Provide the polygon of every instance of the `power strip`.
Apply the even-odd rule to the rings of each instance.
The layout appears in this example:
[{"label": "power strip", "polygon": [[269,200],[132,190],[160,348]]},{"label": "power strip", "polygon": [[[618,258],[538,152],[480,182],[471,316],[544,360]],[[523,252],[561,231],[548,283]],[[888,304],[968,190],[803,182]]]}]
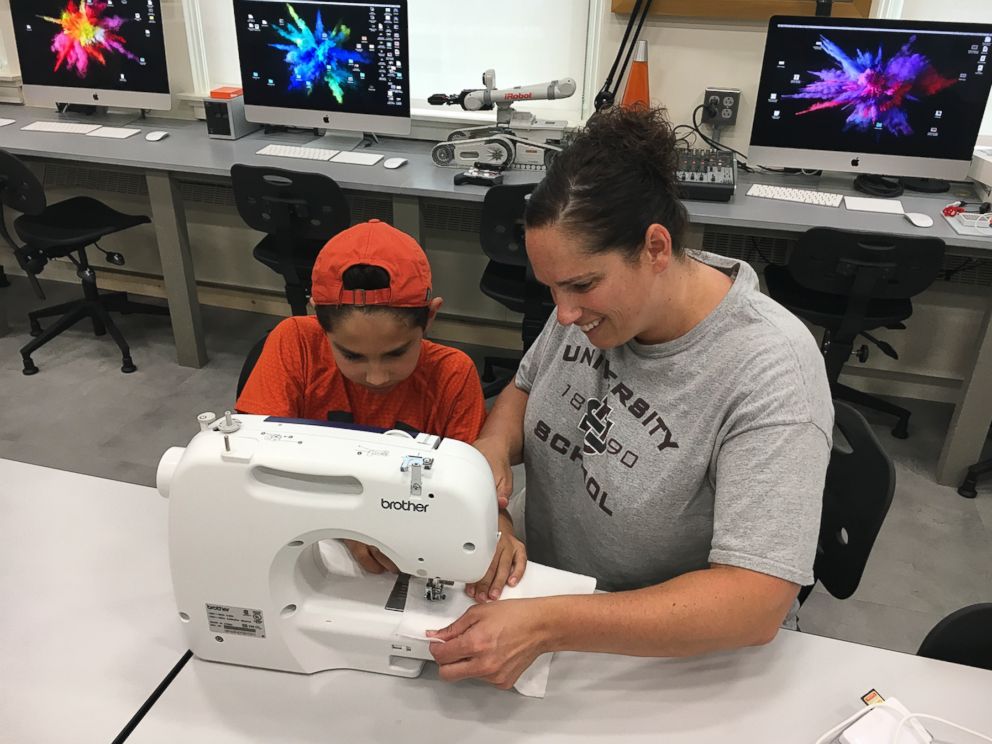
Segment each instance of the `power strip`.
[{"label": "power strip", "polygon": [[896,698],[888,698],[883,705],[872,706],[872,710],[864,715],[844,730],[837,740],[843,744],[931,744],[933,739],[923,726],[914,720],[907,722],[901,729],[898,739],[893,742],[893,735],[897,726],[903,718],[911,713]]}]

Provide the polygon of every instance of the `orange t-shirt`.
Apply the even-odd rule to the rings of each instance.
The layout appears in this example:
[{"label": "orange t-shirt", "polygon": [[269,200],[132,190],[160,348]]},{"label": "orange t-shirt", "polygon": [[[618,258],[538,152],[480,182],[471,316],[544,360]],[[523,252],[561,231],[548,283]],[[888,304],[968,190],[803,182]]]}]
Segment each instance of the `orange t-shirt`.
[{"label": "orange t-shirt", "polygon": [[462,351],[424,340],[418,364],[411,376],[386,393],[376,393],[346,379],[337,368],[326,336],[315,316],[286,318],[269,334],[261,354],[236,404],[240,413],[352,423],[388,429],[397,428],[440,435],[471,443],[477,438],[485,418],[485,408],[480,379],[472,360]]}]

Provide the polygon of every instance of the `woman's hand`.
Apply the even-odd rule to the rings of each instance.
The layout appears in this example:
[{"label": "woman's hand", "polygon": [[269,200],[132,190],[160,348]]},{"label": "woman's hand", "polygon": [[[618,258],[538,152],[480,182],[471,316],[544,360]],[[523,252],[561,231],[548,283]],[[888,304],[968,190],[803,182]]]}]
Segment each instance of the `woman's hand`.
[{"label": "woman's hand", "polygon": [[501,511],[499,517],[500,538],[489,569],[483,578],[472,584],[467,584],[465,590],[467,595],[481,602],[499,599],[505,585],[515,586],[523,576],[526,567],[527,557],[525,545],[513,535],[513,522],[505,511]]},{"label": "woman's hand", "polygon": [[377,548],[354,540],[342,539],[341,541],[364,570],[374,574],[380,574],[384,572],[399,573],[397,566]]},{"label": "woman's hand", "polygon": [[446,643],[432,643],[429,648],[439,666],[440,678],[451,681],[469,678],[480,678],[502,689],[509,689],[540,654],[546,651],[543,613],[540,599],[517,599],[472,606],[456,621],[444,629],[427,632],[427,636],[442,639]]},{"label": "woman's hand", "polygon": [[500,447],[491,440],[479,439],[473,445],[486,459],[492,471],[496,488],[498,509],[506,509],[513,491],[513,475],[508,454],[505,451],[505,447]]}]

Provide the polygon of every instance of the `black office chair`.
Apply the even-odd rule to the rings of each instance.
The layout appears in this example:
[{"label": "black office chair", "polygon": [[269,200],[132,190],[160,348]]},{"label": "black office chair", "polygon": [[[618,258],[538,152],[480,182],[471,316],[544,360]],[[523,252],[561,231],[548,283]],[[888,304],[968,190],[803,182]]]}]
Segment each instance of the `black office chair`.
[{"label": "black office chair", "polygon": [[[821,347],[825,359],[829,383],[834,397],[896,416],[898,420],[891,433],[898,438],[907,438],[910,411],[877,397],[837,382],[843,366],[852,354],[857,336],[862,336],[891,358],[899,359],[891,345],[874,337],[869,331],[879,328],[902,329],[904,320],[912,314],[911,298],[929,287],[941,271],[944,252],[944,241],[933,237],[903,237],[814,227],[800,238],[785,266],[770,265],[764,270],[770,296],[799,316],[825,329]],[[861,362],[868,359],[868,346],[863,345],[854,353]]]},{"label": "black office chair", "polygon": [[978,462],[968,468],[966,475],[957,492],[963,497],[973,499],[977,497],[977,482],[979,477],[992,473],[992,457],[986,460]]},{"label": "black office chair", "polygon": [[260,340],[252,347],[247,356],[240,372],[236,390],[236,399],[240,396],[263,350],[264,345],[270,332],[266,332]]},{"label": "black office chair", "polygon": [[[119,266],[125,263],[120,253],[103,251],[96,242],[102,237],[150,222],[147,216],[123,214],[90,197],[74,197],[49,206],[42,185],[30,170],[13,155],[0,150],[0,234],[13,249],[16,260],[26,272],[38,297],[45,300],[45,295],[37,278],[49,260],[65,257],[75,265],[82,285],[84,298],[28,313],[31,335],[36,338],[21,349],[24,375],[33,375],[39,371],[31,357],[32,353],[85,318],[91,318],[95,335],[102,336],[109,332],[122,353],[122,372],[129,373],[136,370],[126,341],[109,314],[111,312],[168,315],[167,308],[128,300],[126,293],[99,293],[95,274],[88,260],[86,248],[91,245],[102,251],[109,263]],[[24,245],[19,245],[6,230],[3,209],[4,205],[23,213],[13,221],[14,230]],[[60,316],[47,330],[42,330],[39,319]]]},{"label": "black office chair", "polygon": [[[537,184],[522,185],[501,185],[490,188],[484,199],[480,223],[480,241],[484,252],[490,260],[480,281],[480,288],[483,293],[513,311],[523,314],[522,329],[522,352],[526,352],[539,335],[554,308],[550,291],[536,280],[526,254],[523,220],[527,197]],[[519,359],[504,357],[486,357],[484,361],[483,391],[486,398],[499,393],[512,378],[519,363]]]},{"label": "black office chair", "polygon": [[[826,476],[817,551],[814,566],[814,576],[835,598],[846,599],[857,589],[875,541],[890,507],[895,487],[895,473],[893,464],[864,417],[853,407],[835,400],[835,426],[844,438],[835,437]],[[812,585],[801,588],[799,599],[802,603],[812,590]]]},{"label": "black office chair", "polygon": [[992,603],[980,603],[961,608],[938,622],[925,638],[917,654],[919,656],[986,669],[992,671]]},{"label": "black office chair", "polygon": [[282,276],[285,283],[285,293],[293,315],[305,316],[311,288],[311,274],[318,253],[329,239],[351,225],[350,208],[341,189],[333,179],[323,174],[296,172],[275,168],[235,164],[230,171],[236,204],[242,218],[251,228],[268,234],[254,247],[254,258]]}]

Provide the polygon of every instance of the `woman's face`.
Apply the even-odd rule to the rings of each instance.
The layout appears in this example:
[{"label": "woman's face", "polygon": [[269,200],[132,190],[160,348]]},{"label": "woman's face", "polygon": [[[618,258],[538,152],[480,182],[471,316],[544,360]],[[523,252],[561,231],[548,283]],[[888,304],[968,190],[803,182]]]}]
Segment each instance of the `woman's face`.
[{"label": "woman's face", "polygon": [[580,238],[556,226],[528,228],[526,235],[527,252],[537,278],[550,288],[557,306],[557,320],[561,325],[576,325],[596,348],[606,349],[623,345],[644,331],[651,316],[650,291],[658,272],[648,250],[644,249],[636,262],[630,262],[618,251],[595,254],[586,253],[577,242]]}]

